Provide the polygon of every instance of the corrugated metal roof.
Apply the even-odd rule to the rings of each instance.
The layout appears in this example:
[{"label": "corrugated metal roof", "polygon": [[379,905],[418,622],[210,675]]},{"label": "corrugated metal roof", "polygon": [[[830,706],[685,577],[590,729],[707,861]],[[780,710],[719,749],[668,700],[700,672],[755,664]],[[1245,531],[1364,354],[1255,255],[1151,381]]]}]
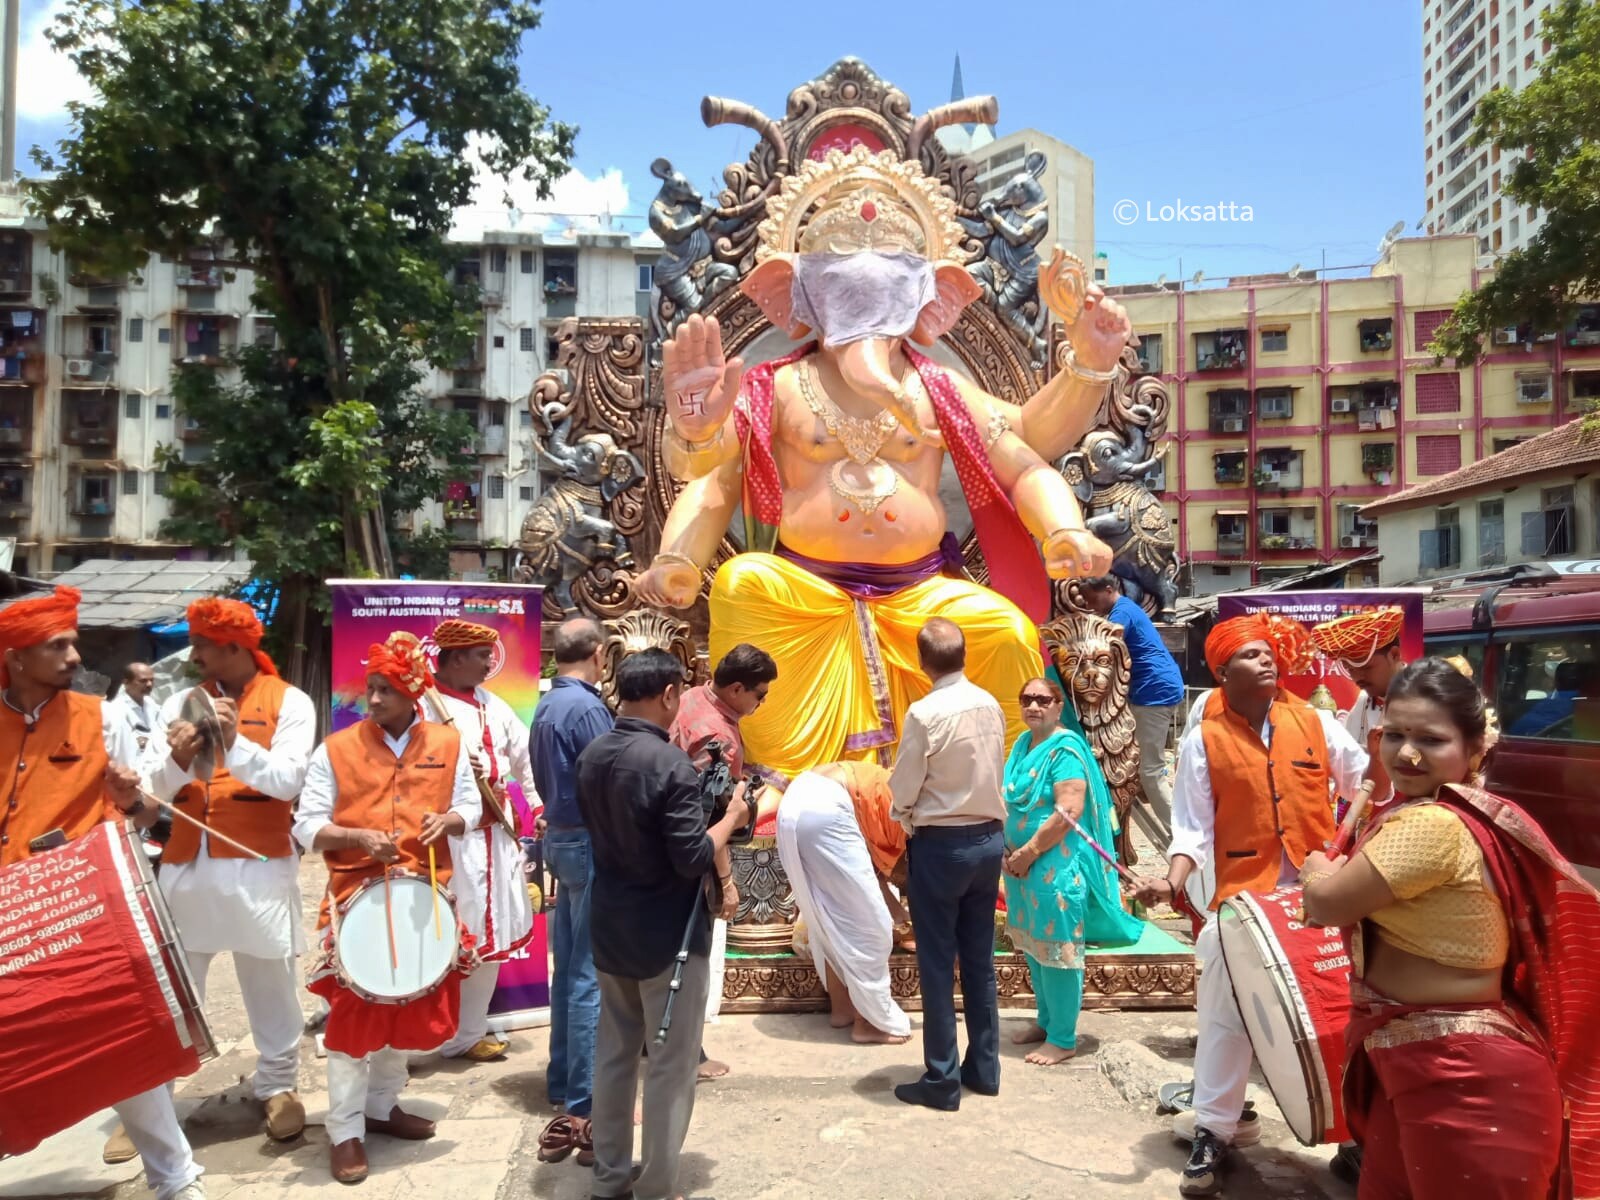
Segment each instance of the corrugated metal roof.
[{"label": "corrugated metal roof", "polygon": [[111,628],[134,629],[181,620],[188,605],[198,598],[231,590],[251,575],[250,564],[243,562],[202,562],[167,560],[89,560],[57,576],[52,582],[77,588],[83,596],[79,611],[79,628]]}]

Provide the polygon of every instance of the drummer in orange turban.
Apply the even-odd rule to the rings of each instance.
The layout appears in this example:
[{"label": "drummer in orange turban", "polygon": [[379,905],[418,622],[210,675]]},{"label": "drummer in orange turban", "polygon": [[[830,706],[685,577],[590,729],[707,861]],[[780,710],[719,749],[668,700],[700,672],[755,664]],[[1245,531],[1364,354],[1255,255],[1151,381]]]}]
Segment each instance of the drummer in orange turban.
[{"label": "drummer in orange turban", "polygon": [[1206,640],[1204,650],[1207,665],[1219,681],[1228,662],[1249,644],[1264,642],[1271,651],[1281,673],[1293,673],[1305,668],[1310,663],[1310,639],[1303,625],[1290,619],[1266,613],[1253,613],[1224,621],[1215,626]]},{"label": "drummer in orange turban", "polygon": [[[50,643],[63,634],[76,634],[78,607],[82,595],[77,589],[57,585],[52,594],[15,601],[0,611],[0,686],[10,686],[11,654]],[[51,663],[51,670],[58,678],[54,685],[61,688],[69,687],[80,661],[75,636],[60,647],[59,660]]]},{"label": "drummer in orange turban", "polygon": [[393,688],[413,702],[417,701],[434,683],[421,642],[412,634],[398,631],[391,634],[385,643],[373,643],[369,648],[367,659],[368,675],[382,675]]},{"label": "drummer in orange turban", "polygon": [[196,637],[220,646],[229,645],[238,646],[248,651],[258,672],[270,676],[279,674],[271,658],[259,649],[264,636],[264,628],[254,609],[248,603],[212,595],[191,603],[186,611],[192,643]]},{"label": "drummer in orange turban", "polygon": [[493,628],[459,619],[449,619],[436,626],[432,638],[440,650],[460,649],[494,644],[500,640],[500,634]]}]

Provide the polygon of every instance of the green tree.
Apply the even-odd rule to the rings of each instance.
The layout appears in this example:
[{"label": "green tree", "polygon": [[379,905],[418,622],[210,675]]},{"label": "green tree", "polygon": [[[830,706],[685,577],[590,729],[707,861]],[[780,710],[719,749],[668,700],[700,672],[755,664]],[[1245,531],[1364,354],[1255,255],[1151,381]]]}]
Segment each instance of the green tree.
[{"label": "green tree", "polygon": [[1540,209],[1545,220],[1527,245],[1502,257],[1490,282],[1459,300],[1449,320],[1437,332],[1430,348],[1439,355],[1470,364],[1496,329],[1523,324],[1540,331],[1562,331],[1579,301],[1600,295],[1600,75],[1600,8],[1590,0],[1562,0],[1545,14],[1542,33],[1552,46],[1537,75],[1518,93],[1498,88],[1479,102],[1471,144],[1495,146],[1509,165],[1502,188],[1509,204]]},{"label": "green tree", "polygon": [[[95,89],[95,101],[71,106],[72,133],[54,152],[32,151],[44,177],[30,185],[33,207],[49,221],[52,243],[104,274],[137,274],[155,253],[180,262],[215,248],[224,269],[254,271],[255,307],[273,318],[277,344],[238,351],[239,383],[224,386],[207,367],[182,367],[173,387],[177,404],[205,430],[210,456],[197,462],[167,447],[172,516],[163,533],[195,544],[239,547],[280,596],[275,640],[294,678],[305,679],[306,654],[323,644],[327,577],[392,570],[390,514],[410,511],[439,493],[449,473],[462,467],[468,428],[432,407],[420,389],[425,369],[450,367],[481,328],[475,285],[456,286],[447,234],[454,211],[473,195],[472,151],[502,178],[520,173],[545,196],[570,159],[575,133],[520,87],[517,59],[524,35],[541,20],[535,0],[70,0],[49,33]],[[418,557],[437,562],[437,548],[424,545]]]}]

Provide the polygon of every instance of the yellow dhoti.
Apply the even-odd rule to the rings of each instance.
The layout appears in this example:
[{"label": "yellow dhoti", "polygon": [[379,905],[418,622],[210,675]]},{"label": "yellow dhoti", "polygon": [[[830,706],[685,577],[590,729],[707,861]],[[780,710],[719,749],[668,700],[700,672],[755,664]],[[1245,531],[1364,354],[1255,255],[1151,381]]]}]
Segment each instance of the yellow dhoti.
[{"label": "yellow dhoti", "polygon": [[710,596],[710,659],[714,663],[741,641],[756,645],[772,656],[780,671],[765,703],[740,723],[746,761],[790,778],[830,761],[891,759],[906,708],[932,686],[919,665],[915,637],[931,617],[950,618],[964,631],[967,648],[966,676],[997,698],[1007,717],[1009,743],[1023,731],[1017,699],[1023,683],[1044,673],[1036,628],[1018,608],[997,592],[965,580],[936,575],[883,598],[861,600],[780,556],[748,551],[725,562],[716,573]]}]

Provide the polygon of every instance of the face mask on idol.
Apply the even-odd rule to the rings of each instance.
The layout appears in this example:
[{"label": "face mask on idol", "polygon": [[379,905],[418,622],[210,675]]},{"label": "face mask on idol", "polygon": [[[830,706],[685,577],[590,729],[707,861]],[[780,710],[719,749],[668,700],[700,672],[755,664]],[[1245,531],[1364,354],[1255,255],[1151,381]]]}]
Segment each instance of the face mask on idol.
[{"label": "face mask on idol", "polygon": [[933,267],[927,259],[909,252],[862,251],[848,254],[821,252],[800,254],[795,261],[792,300],[795,318],[815,330],[825,346],[831,348],[875,337],[902,337],[912,330],[922,309],[936,296]]}]

